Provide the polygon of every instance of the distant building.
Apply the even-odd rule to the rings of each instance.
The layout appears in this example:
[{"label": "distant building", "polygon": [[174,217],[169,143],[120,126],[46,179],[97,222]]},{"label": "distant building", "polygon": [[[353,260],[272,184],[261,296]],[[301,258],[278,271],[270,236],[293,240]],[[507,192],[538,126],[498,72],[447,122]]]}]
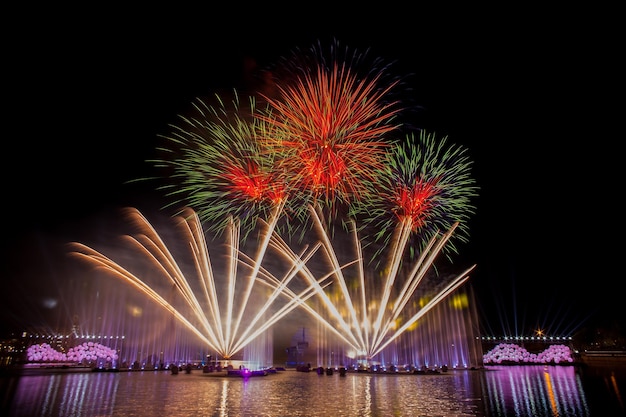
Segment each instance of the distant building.
[{"label": "distant building", "polygon": [[300,365],[304,365],[313,363],[317,363],[316,357],[313,353],[309,347],[309,341],[306,340],[305,333],[306,328],[302,328],[302,333],[297,333],[299,335],[301,334],[301,340],[294,340],[294,345],[286,348],[287,358],[285,365],[288,368],[294,368]]}]

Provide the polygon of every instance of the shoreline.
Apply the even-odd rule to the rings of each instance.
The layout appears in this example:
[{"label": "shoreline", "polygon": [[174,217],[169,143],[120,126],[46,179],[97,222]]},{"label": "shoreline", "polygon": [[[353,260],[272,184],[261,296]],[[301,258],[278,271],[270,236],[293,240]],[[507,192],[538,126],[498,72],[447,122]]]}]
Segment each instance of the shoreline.
[{"label": "shoreline", "polygon": [[[567,366],[599,368],[613,367],[618,368],[626,368],[626,351],[587,351],[579,353],[574,362],[552,363],[525,363],[521,362],[501,363],[497,364],[493,363],[485,364],[481,367],[451,369],[437,372],[387,371],[370,371],[346,369],[342,372],[341,366],[330,370],[324,369],[325,375],[340,374],[396,375],[444,375],[451,372],[489,370],[490,367],[497,366],[515,367],[526,366]],[[165,372],[177,375],[169,368],[158,368],[136,369],[126,367],[122,368],[99,368],[71,363],[29,363],[0,367],[0,376],[9,375],[33,375],[62,373],[103,372]],[[193,373],[213,377],[234,377],[245,378],[253,376],[263,376],[283,372],[306,372],[293,368],[275,367],[262,370],[250,371],[245,375],[239,370],[226,370],[205,372],[203,368],[194,368],[188,373],[184,368],[178,370],[180,374]],[[311,368],[309,372],[316,373],[317,368]]]}]

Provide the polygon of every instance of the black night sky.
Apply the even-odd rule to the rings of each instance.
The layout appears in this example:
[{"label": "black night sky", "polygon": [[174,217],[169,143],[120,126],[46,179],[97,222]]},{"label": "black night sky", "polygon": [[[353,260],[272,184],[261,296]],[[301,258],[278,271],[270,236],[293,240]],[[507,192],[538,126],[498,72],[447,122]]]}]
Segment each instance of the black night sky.
[{"label": "black night sky", "polygon": [[555,334],[571,334],[587,326],[611,326],[615,319],[624,324],[622,285],[621,242],[624,230],[619,202],[622,194],[617,116],[622,97],[618,92],[618,46],[610,20],[601,13],[512,11],[478,10],[438,13],[416,11],[408,6],[386,11],[339,12],[319,10],[286,18],[280,10],[201,13],[195,10],[130,15],[112,11],[70,19],[20,19],[19,29],[5,38],[4,63],[3,231],[2,272],[2,333],[27,323],[47,285],[63,278],[63,271],[56,267],[64,242],[84,238],[101,215],[109,216],[119,207],[154,208],[160,206],[160,194],[151,187],[127,182],[152,174],[146,160],[152,157],[158,139],[195,98],[245,86],[245,62],[256,62],[258,70],[273,64],[294,49],[334,41],[393,63],[391,69],[408,81],[406,94],[417,108],[413,123],[468,148],[474,163],[473,173],[480,188],[476,215],[472,218],[470,244],[460,247],[459,265],[478,264],[470,282],[476,292],[484,332],[528,334],[539,327]]}]

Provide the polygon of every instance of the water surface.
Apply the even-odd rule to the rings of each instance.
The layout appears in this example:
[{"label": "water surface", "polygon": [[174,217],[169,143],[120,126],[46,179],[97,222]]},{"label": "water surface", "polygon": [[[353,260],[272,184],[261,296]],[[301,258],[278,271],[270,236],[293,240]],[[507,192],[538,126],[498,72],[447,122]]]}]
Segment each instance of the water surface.
[{"label": "water surface", "polygon": [[204,373],[200,370],[174,375],[166,371],[76,372],[7,376],[0,378],[4,414],[12,417],[25,416],[226,416],[482,416],[599,416],[606,417],[624,415],[622,393],[625,383],[624,374],[605,369],[597,371],[570,366],[528,366],[508,367],[502,366],[475,370],[453,371],[431,375],[349,373],[345,376],[300,372],[289,370],[267,375],[246,378]]}]

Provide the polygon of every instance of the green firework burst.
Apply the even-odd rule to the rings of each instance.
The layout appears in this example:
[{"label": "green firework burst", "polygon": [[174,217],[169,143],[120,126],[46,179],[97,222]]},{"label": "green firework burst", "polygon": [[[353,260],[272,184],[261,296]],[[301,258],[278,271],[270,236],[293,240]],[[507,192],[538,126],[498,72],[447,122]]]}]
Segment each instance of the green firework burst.
[{"label": "green firework burst", "polygon": [[471,200],[477,196],[478,188],[471,174],[472,162],[465,148],[457,145],[447,145],[447,137],[439,139],[435,135],[421,131],[418,137],[410,133],[390,151],[384,168],[379,177],[378,191],[366,205],[357,206],[353,213],[360,215],[366,214],[368,218],[365,222],[367,228],[374,231],[375,240],[383,243],[379,253],[387,246],[391,237],[390,230],[394,230],[400,222],[412,229],[412,251],[421,251],[426,243],[437,233],[448,230],[458,222],[454,237],[449,242],[444,251],[457,253],[455,242],[467,242],[469,235],[468,219],[475,210]]},{"label": "green firework burst", "polygon": [[267,215],[277,204],[281,204],[287,193],[285,178],[274,169],[274,154],[263,151],[261,136],[271,135],[272,124],[257,117],[256,101],[251,96],[249,110],[242,111],[237,92],[229,106],[218,95],[216,105],[209,105],[200,99],[194,102],[194,116],[180,116],[181,124],[171,126],[172,132],[164,137],[170,146],[160,149],[169,157],[154,161],[156,167],[169,169],[167,177],[173,182],[161,187],[175,201],[169,205],[178,204],[193,207],[203,222],[212,230],[221,233],[231,217],[239,219],[245,234],[254,228],[259,218]]}]

